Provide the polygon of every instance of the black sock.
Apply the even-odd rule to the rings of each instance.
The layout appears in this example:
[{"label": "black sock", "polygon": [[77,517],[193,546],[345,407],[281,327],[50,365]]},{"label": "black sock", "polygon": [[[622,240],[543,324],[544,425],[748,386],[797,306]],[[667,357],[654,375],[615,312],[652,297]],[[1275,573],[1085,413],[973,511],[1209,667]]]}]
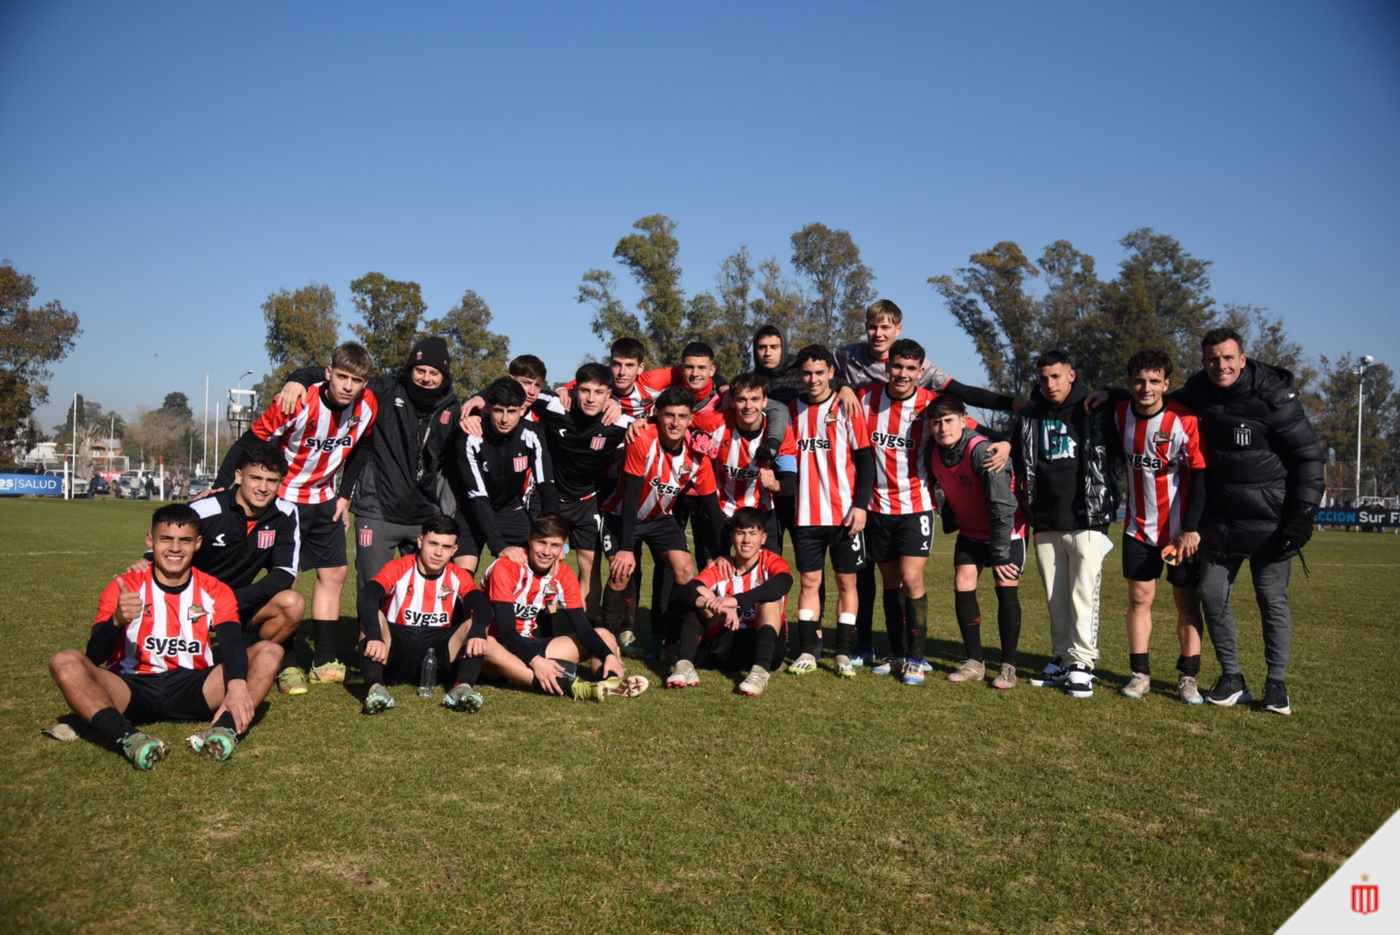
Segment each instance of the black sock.
[{"label": "black sock", "polygon": [[997,587],[995,591],[998,601],[998,627],[1001,644],[1001,663],[1015,666],[1021,626],[1022,614],[1019,598],[1019,590],[1015,587]]},{"label": "black sock", "polygon": [[213,724],[214,727],[222,727],[234,732],[237,736],[236,724],[231,712],[225,711]]},{"label": "black sock", "polygon": [[485,660],[484,656],[471,657],[464,655],[456,661],[453,672],[453,686],[460,684],[474,686],[480,676]]},{"label": "black sock", "polygon": [[635,631],[636,626],[637,603],[636,598],[640,591],[642,580],[640,567],[638,567],[631,577],[627,586],[623,591],[625,603],[621,620],[618,632],[628,630]]},{"label": "black sock", "polygon": [[362,640],[360,644],[361,666],[361,672],[367,686],[384,683],[384,670],[383,663],[373,661],[364,655],[366,642]]},{"label": "black sock", "polygon": [[838,623],[836,631],[835,646],[835,653],[839,656],[853,656],[856,643],[856,628],[854,624],[846,624]]},{"label": "black sock", "polygon": [[675,576],[668,561],[661,561],[656,564],[653,579],[653,587],[651,609],[651,636],[653,641],[660,636],[668,644],[673,639],[669,630],[674,625],[678,635],[679,622],[672,620],[668,610],[675,582]]},{"label": "black sock", "polygon": [[314,650],[312,662],[312,667],[318,667],[337,660],[337,656],[335,648],[335,635],[338,619],[313,619],[313,630]]},{"label": "black sock", "polygon": [[811,654],[815,658],[820,658],[822,645],[818,621],[798,621],[800,652]]},{"label": "black sock", "polygon": [[958,625],[961,632],[967,657],[972,660],[980,662],[984,660],[980,632],[980,608],[976,591],[955,591],[955,612]]},{"label": "black sock", "polygon": [[826,581],[824,574],[819,585],[818,594],[817,620],[823,619],[825,607]]},{"label": "black sock", "polygon": [[876,580],[876,572],[874,564],[869,564],[857,573],[858,608],[856,622],[856,646],[870,646],[873,642],[873,614],[877,587]]},{"label": "black sock", "polygon": [[915,661],[922,660],[925,654],[927,607],[927,593],[917,598],[906,597],[904,601],[905,609],[905,644],[909,658]]},{"label": "black sock", "polygon": [[610,587],[605,586],[601,604],[601,617],[603,626],[616,637],[625,627],[628,598],[628,592],[615,590]]},{"label": "black sock", "polygon": [[704,625],[697,612],[691,611],[684,615],[679,636],[679,658],[694,663],[704,634]]},{"label": "black sock", "polygon": [[890,645],[890,655],[894,657],[903,657],[905,653],[904,633],[905,629],[905,612],[902,589],[884,588],[882,599],[886,627]]},{"label": "black sock", "polygon": [[1150,674],[1149,653],[1130,653],[1130,670],[1134,673]]},{"label": "black sock", "polygon": [[1198,676],[1201,668],[1201,658],[1200,653],[1192,656],[1179,656],[1177,664],[1177,668],[1182,675],[1188,676],[1194,678]]},{"label": "black sock", "polygon": [[683,619],[682,615],[668,610],[663,614],[661,631],[664,635],[663,643],[668,646],[676,644],[681,638]]},{"label": "black sock", "polygon": [[782,661],[777,658],[778,652],[778,632],[771,627],[761,626],[756,633],[755,644],[754,663],[767,671],[774,669]]},{"label": "black sock", "polygon": [[95,713],[90,723],[103,737],[113,744],[119,744],[128,735],[135,732],[135,727],[124,715],[112,707],[107,707]]}]

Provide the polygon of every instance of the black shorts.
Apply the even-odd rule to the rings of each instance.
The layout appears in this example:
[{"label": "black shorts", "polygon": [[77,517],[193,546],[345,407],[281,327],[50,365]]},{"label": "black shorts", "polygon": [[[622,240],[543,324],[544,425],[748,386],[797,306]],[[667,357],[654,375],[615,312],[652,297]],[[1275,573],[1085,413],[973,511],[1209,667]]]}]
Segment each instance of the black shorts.
[{"label": "black shorts", "polygon": [[827,552],[830,552],[833,570],[839,574],[851,574],[863,569],[867,564],[864,532],[851,537],[844,526],[800,526],[792,529],[794,553],[797,567],[800,574],[824,570]]},{"label": "black shorts", "polygon": [[[546,655],[546,649],[553,637],[541,635],[539,636],[521,637],[529,653],[534,653],[540,655]],[[492,636],[504,649],[505,647],[509,653],[509,648],[505,642],[500,639],[499,632]]]},{"label": "black shorts", "polygon": [[870,560],[878,563],[894,561],[902,557],[928,557],[933,538],[932,511],[911,514],[891,515],[872,512],[868,512],[866,528],[867,548]]},{"label": "black shorts", "polygon": [[[493,512],[493,520],[495,527],[508,546],[526,547],[531,519],[525,509],[517,506]],[[457,524],[459,535],[456,556],[466,555],[479,557],[488,540],[486,532],[479,527],[469,508],[465,511],[459,506],[453,517]]]},{"label": "black shorts", "polygon": [[[763,549],[781,556],[783,552],[782,526],[778,519],[776,511],[766,514],[767,518],[765,529],[767,536]],[[732,543],[731,536],[731,521],[726,521],[721,533],[720,543],[725,552],[729,551]]]},{"label": "black shorts", "polygon": [[424,627],[388,624],[390,639],[388,658],[384,667],[385,684],[417,684],[420,678],[422,663],[429,649],[434,650],[437,669],[440,674],[448,671],[451,663],[449,645],[451,639],[461,625],[449,626],[428,626]]},{"label": "black shorts", "polygon": [[586,499],[571,501],[561,501],[559,512],[570,524],[569,545],[571,549],[597,553],[599,549],[602,537],[602,526],[601,515],[598,510],[599,496],[593,496]]},{"label": "black shorts", "polygon": [[[996,563],[992,560],[990,542],[970,538],[960,533],[955,540],[953,565],[958,566],[972,565],[985,568],[993,567]],[[1027,555],[1027,546],[1025,538],[1013,538],[1010,542],[1010,563],[1015,565],[1020,571],[1024,572]]]},{"label": "black shorts", "polygon": [[[686,536],[679,524],[670,516],[661,516],[656,519],[635,524],[634,541],[629,547],[632,553],[640,555],[641,544],[646,544],[654,555],[671,551],[690,551]],[[622,517],[611,513],[603,516],[603,551],[611,558],[621,549]]]},{"label": "black shorts", "polygon": [[300,571],[348,566],[346,541],[347,527],[343,520],[333,520],[338,500],[334,499],[320,504],[297,504],[301,538]]},{"label": "black shorts", "polygon": [[706,633],[700,648],[706,652],[700,657],[704,665],[724,671],[746,671],[756,663],[773,672],[781,665],[786,651],[787,633],[780,629],[773,657],[767,661],[755,659],[757,628],[745,628],[737,630],[730,630],[721,626]]},{"label": "black shorts", "polygon": [[203,694],[204,684],[214,671],[212,667],[203,669],[174,669],[165,672],[139,675],[117,673],[130,690],[131,699],[123,715],[134,724],[140,724],[161,721],[211,721],[214,711],[209,706]]},{"label": "black shorts", "polygon": [[1194,557],[1175,566],[1169,565],[1163,561],[1160,547],[1150,545],[1125,533],[1122,539],[1122,566],[1124,579],[1139,581],[1155,581],[1161,577],[1161,572],[1165,567],[1167,581],[1174,587],[1197,587],[1199,580],[1200,562]]}]

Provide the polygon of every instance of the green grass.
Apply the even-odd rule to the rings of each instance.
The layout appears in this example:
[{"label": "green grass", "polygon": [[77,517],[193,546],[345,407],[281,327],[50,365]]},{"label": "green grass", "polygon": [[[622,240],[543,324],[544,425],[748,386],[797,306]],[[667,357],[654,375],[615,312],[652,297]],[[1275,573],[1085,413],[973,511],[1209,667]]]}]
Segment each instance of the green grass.
[{"label": "green grass", "polygon": [[[68,711],[45,668],[54,650],[83,646],[99,588],[138,553],[150,509],[145,503],[0,501],[0,630],[8,641],[0,660],[0,873],[0,931],[481,930],[731,932],[770,931],[1267,931],[1281,924],[1400,804],[1400,668],[1394,648],[1400,614],[1400,536],[1320,532],[1308,552],[1313,577],[1294,574],[1293,717],[1178,704],[1173,693],[1176,650],[1168,587],[1158,589],[1154,692],[1139,703],[1115,695],[1126,679],[1125,592],[1112,554],[1103,591],[1101,690],[1088,702],[1026,685],[1008,693],[942,681],[961,657],[952,616],[950,542],[938,540],[930,569],[932,679],[918,689],[867,674],[847,683],[824,670],[800,679],[777,673],[763,698],[736,697],[733,678],[703,671],[701,687],[680,693],[655,689],[640,699],[590,706],[487,685],[481,715],[454,715],[400,687],[397,710],[372,719],[339,687],[272,702],[232,761],[219,766],[176,749],[153,773],[139,774],[99,742],[55,743],[38,732]],[[1023,672],[1043,664],[1050,646],[1038,579],[1031,571],[1024,593]],[[1262,690],[1262,645],[1248,583],[1235,593],[1246,676]],[[150,730],[175,747],[192,727],[161,723]],[[352,641],[348,588],[342,644]],[[1208,647],[1203,682],[1218,672]]]}]

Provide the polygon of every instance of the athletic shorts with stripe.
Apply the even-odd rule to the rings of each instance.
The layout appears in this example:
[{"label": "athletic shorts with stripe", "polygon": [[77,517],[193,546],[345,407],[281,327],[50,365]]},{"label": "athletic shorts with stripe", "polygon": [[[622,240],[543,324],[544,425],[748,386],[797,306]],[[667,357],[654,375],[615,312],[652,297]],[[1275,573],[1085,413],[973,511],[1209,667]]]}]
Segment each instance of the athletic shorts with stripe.
[{"label": "athletic shorts with stripe", "polygon": [[1174,587],[1197,587],[1200,575],[1200,563],[1195,556],[1175,566],[1165,564],[1159,547],[1150,545],[1125,532],[1122,538],[1122,566],[1124,579],[1139,581],[1155,581],[1161,577],[1162,569],[1166,568],[1166,579]]},{"label": "athletic shorts with stripe", "polygon": [[323,503],[315,504],[297,504],[301,538],[301,557],[300,570],[313,570],[323,568],[336,568],[348,565],[348,555],[346,543],[347,527],[344,520],[334,520],[338,499],[334,498]]},{"label": "athletic shorts with stripe", "polygon": [[824,570],[826,557],[829,550],[834,571],[839,574],[852,574],[864,568],[867,563],[864,532],[850,536],[845,526],[801,526],[791,529],[797,569],[801,574]]},{"label": "athletic shorts with stripe", "polygon": [[878,563],[894,561],[902,557],[928,557],[933,539],[933,511],[898,515],[868,512],[865,530],[869,560]]},{"label": "athletic shorts with stripe", "polygon": [[586,499],[570,501],[561,501],[559,512],[570,524],[569,543],[570,549],[594,552],[599,551],[602,538],[602,522],[598,507],[600,497],[595,495]]},{"label": "athletic shorts with stripe", "polygon": [[210,721],[214,712],[209,707],[203,692],[204,684],[214,671],[215,667],[200,669],[173,669],[163,672],[147,674],[117,674],[131,691],[131,699],[123,714],[133,725],[161,721]]},{"label": "athletic shorts with stripe", "polygon": [[[955,540],[953,562],[954,566],[972,565],[987,568],[993,567],[996,563],[991,559],[991,542],[970,538],[960,533]],[[1023,572],[1026,564],[1027,547],[1025,538],[1013,538],[1010,543],[1010,562]]]},{"label": "athletic shorts with stripe", "polygon": [[450,664],[449,642],[460,626],[467,625],[425,627],[388,624],[390,638],[388,658],[384,667],[385,684],[415,684],[419,681],[423,661],[431,647],[434,651],[436,664],[439,674],[447,672]]},{"label": "athletic shorts with stripe", "polygon": [[[635,522],[634,542],[628,546],[631,551],[639,555],[641,545],[646,544],[654,555],[671,551],[690,551],[685,534],[675,520],[668,514],[653,520]],[[621,549],[622,518],[614,514],[604,514],[603,552],[611,558]]]}]

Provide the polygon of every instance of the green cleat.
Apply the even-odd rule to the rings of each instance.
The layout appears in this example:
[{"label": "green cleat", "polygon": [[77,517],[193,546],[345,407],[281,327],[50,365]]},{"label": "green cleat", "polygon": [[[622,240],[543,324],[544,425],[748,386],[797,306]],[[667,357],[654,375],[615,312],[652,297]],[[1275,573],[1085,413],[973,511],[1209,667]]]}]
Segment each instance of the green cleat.
[{"label": "green cleat", "polygon": [[338,661],[332,661],[321,666],[315,667],[310,671],[309,680],[311,684],[344,684],[346,680],[346,666]]},{"label": "green cleat", "polygon": [[308,689],[306,674],[298,666],[288,666],[278,673],[276,680],[278,691],[285,695],[298,695],[305,694]]},{"label": "green cleat", "polygon": [[163,741],[138,731],[129,734],[121,740],[121,747],[124,754],[137,770],[145,771],[153,768],[155,764],[164,758],[165,748]]},{"label": "green cleat", "polygon": [[649,680],[642,676],[634,676],[625,678],[614,676],[601,681],[593,682],[575,678],[571,689],[573,697],[578,700],[593,700],[601,703],[609,697],[633,698],[646,691],[649,685]]},{"label": "green cleat", "polygon": [[447,692],[441,702],[442,706],[454,711],[469,713],[476,713],[483,707],[484,701],[483,697],[470,685],[463,683],[455,686]]},{"label": "green cleat", "polygon": [[835,659],[836,674],[842,678],[855,678],[857,674],[856,670],[850,658],[844,655],[838,655]]},{"label": "green cleat", "polygon": [[629,658],[640,659],[646,656],[646,649],[636,639],[633,630],[624,630],[618,636],[618,644],[621,655]]},{"label": "green cleat", "polygon": [[394,700],[383,684],[377,683],[370,687],[364,700],[362,710],[365,715],[374,715],[392,709],[395,705]]},{"label": "green cleat", "polygon": [[801,653],[788,667],[788,672],[792,675],[804,675],[816,671],[817,667],[817,660],[811,653]]},{"label": "green cleat", "polygon": [[225,762],[230,758],[238,741],[237,735],[226,727],[215,726],[185,739],[186,745],[192,752],[210,757],[216,762]]}]

